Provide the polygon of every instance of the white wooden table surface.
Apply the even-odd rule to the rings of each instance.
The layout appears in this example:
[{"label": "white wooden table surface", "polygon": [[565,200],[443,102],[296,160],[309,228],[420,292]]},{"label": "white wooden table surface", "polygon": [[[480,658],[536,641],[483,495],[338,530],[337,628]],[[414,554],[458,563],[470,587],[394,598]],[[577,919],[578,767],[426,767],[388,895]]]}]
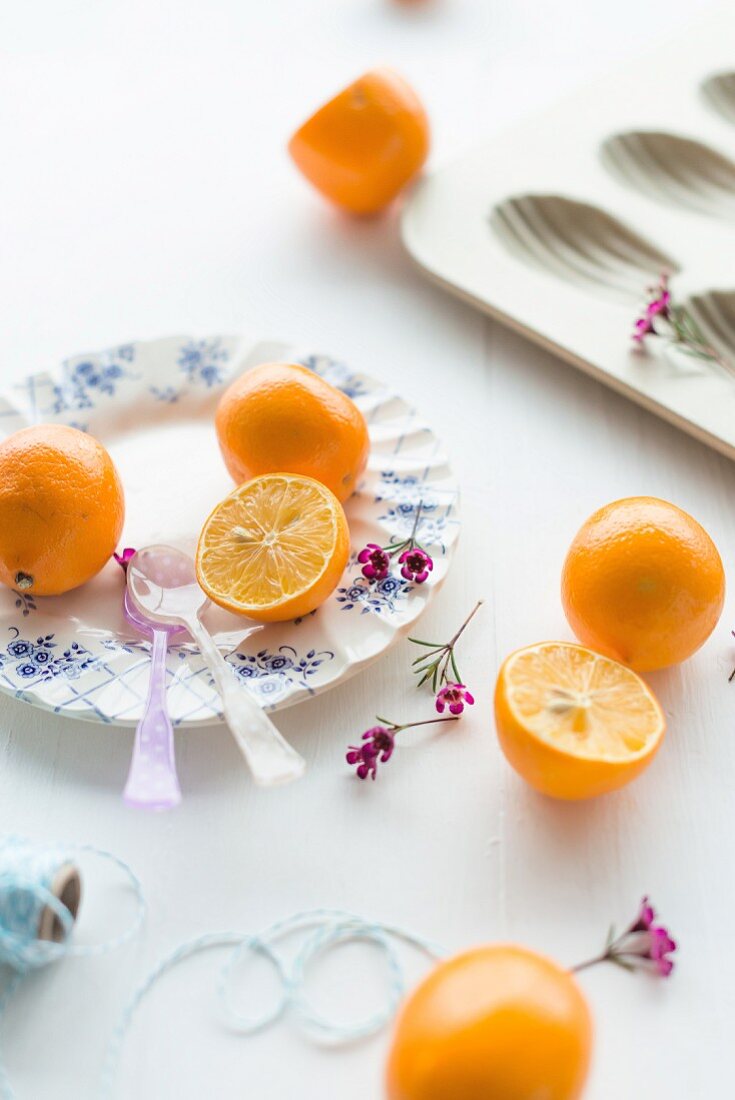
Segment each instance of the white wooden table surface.
[{"label": "white wooden table surface", "polygon": [[[400,248],[395,217],[351,223],[326,208],[293,171],[283,150],[289,131],[323,98],[376,62],[401,70],[423,94],[434,126],[434,165],[696,14],[696,0],[596,5],[579,0],[441,0],[404,8],[384,0],[158,0],[41,0],[0,6],[0,383],[79,351],[167,333],[256,329],[266,336],[295,336],[396,382],[445,436],[463,487],[465,527],[453,573],[421,627],[425,635],[447,636],[480,594],[488,600],[462,651],[462,668],[479,701],[461,729],[396,757],[375,785],[357,784],[342,761],[345,745],[379,712],[402,718],[428,706],[413,694],[406,642],[361,678],[283,715],[278,724],[308,757],[308,778],[298,786],[267,794],[251,788],[223,729],[178,735],[177,750],[186,802],[175,814],[153,817],[126,811],[120,800],[132,734],[54,717],[4,698],[0,702],[0,829],[107,846],[131,862],[144,881],[152,911],[137,943],[106,959],[66,964],[29,981],[12,1006],[1,1037],[20,1098],[91,1096],[107,1036],[131,983],[166,949],[196,932],[223,927],[254,929],[297,909],[330,904],[411,926],[453,948],[510,937],[572,962],[596,950],[610,920],[628,920],[643,892],[650,893],[683,946],[670,984],[605,969],[583,976],[598,1026],[590,1099],[730,1097],[735,1087],[730,1034],[735,1007],[735,965],[728,935],[735,897],[729,858],[735,821],[735,686],[726,682],[733,660],[733,598],[711,642],[686,666],[652,677],[671,723],[666,744],[651,770],[630,789],[591,804],[563,805],[538,798],[509,770],[494,739],[491,700],[497,664],[514,646],[569,635],[557,594],[564,550],[582,519],[598,505],[627,494],[659,494],[690,510],[713,534],[729,570],[735,549],[735,466],[424,283]],[[213,1009],[209,963],[202,959],[161,985],[126,1046],[120,1096],[378,1099],[387,1036],[336,1052],[317,1048],[286,1024],[252,1041],[227,1035]],[[355,1014],[373,1004],[381,983],[356,978],[366,959],[346,959],[351,986],[333,959],[319,979],[323,1004],[338,1000]],[[89,936],[126,918],[123,895],[90,891],[84,924]]]}]

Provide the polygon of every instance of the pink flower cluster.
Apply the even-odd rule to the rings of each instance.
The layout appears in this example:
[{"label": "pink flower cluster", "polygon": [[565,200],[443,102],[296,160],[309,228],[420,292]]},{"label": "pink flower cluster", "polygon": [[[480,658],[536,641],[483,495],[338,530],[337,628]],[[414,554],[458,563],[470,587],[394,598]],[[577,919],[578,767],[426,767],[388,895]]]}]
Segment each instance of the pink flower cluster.
[{"label": "pink flower cluster", "polygon": [[371,582],[384,580],[389,574],[393,558],[399,554],[398,562],[401,567],[401,574],[406,580],[416,584],[424,583],[433,569],[433,561],[429,554],[417,543],[416,537],[424,502],[418,503],[411,533],[408,538],[395,540],[384,547],[372,542],[361,549],[357,556],[357,561],[363,566],[362,575]]},{"label": "pink flower cluster", "polygon": [[649,299],[645,307],[643,315],[635,322],[633,338],[640,345],[648,335],[656,332],[655,324],[657,317],[668,321],[671,304],[671,294],[668,284],[669,276],[665,273],[661,275],[659,286],[649,289]]},{"label": "pink flower cluster", "polygon": [[346,755],[347,763],[356,767],[356,774],[361,779],[376,778],[378,763],[388,763],[393,753],[395,745],[395,729],[389,729],[383,726],[375,726],[364,732],[362,736],[362,743],[358,746],[350,746]]},{"label": "pink flower cluster", "polygon": [[665,977],[670,975],[674,967],[674,961],[669,957],[676,949],[677,945],[665,927],[657,923],[655,911],[649,901],[648,897],[643,897],[637,918],[623,934],[611,944],[610,949],[616,960],[637,968],[644,968]]},{"label": "pink flower cluster", "polygon": [[611,932],[604,950],[601,954],[572,968],[575,973],[603,962],[611,962],[625,969],[632,971],[642,969],[659,976],[667,977],[673,972],[674,962],[670,957],[678,947],[666,928],[656,921],[656,913],[647,896],[642,899],[638,914],[629,927],[617,939]]},{"label": "pink flower cluster", "polygon": [[[382,547],[374,543],[369,543],[357,554],[357,560],[363,567],[361,571],[364,577],[371,581],[379,581],[385,579],[390,571],[392,555],[398,551],[392,546]],[[401,575],[408,581],[418,584],[424,583],[433,569],[433,560],[428,553],[418,546],[412,545],[404,549],[397,560],[401,567]]]}]

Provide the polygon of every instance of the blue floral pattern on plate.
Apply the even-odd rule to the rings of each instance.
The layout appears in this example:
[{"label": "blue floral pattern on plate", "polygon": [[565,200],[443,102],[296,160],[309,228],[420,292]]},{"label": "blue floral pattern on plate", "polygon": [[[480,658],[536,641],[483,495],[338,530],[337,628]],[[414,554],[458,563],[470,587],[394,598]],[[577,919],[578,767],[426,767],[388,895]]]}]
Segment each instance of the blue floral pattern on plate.
[{"label": "blue floral pattern on plate", "polygon": [[17,628],[10,628],[11,632],[16,632],[13,640],[7,645],[4,653],[0,651],[0,669],[11,672],[23,681],[47,681],[59,676],[69,679],[77,679],[85,672],[96,667],[99,659],[77,642],[72,642],[66,649],[60,649],[53,633],[37,637],[35,640],[21,638]]},{"label": "blue floral pattern on plate", "polygon": [[178,366],[191,384],[201,383],[210,388],[222,382],[224,378],[224,370],[229,357],[229,353],[222,343],[220,337],[209,340],[190,340],[181,347],[178,358]]},{"label": "blue floral pattern on plate", "polygon": [[129,366],[135,359],[135,347],[131,344],[121,346],[98,357],[85,359],[72,365],[65,363],[63,378],[61,382],[53,386],[53,400],[51,411],[57,416],[68,411],[94,408],[98,395],[114,396],[122,380],[133,376]]},{"label": "blue floral pattern on plate", "polygon": [[359,608],[361,614],[371,613],[381,615],[388,613],[395,613],[413,589],[411,584],[402,577],[392,574],[383,579],[371,583],[361,577],[355,579],[348,585],[337,589],[336,601],[341,605],[341,611],[351,611]]},{"label": "blue floral pattern on plate", "polygon": [[[331,687],[384,652],[419,616],[446,574],[459,527],[457,487],[438,439],[411,407],[387,387],[330,356],[276,344],[245,343],[239,336],[216,335],[209,337],[175,337],[126,345],[69,360],[55,373],[32,375],[0,397],[0,436],[49,417],[89,431],[114,450],[122,431],[129,453],[139,431],[145,433],[146,455],[130,481],[124,468],[129,519],[120,546],[161,540],[169,520],[194,544],[199,513],[226,492],[227,478],[213,447],[212,412],[218,397],[243,368],[269,358],[300,362],[346,393],[365,411],[374,445],[362,485],[345,506],[354,537],[351,557],[335,593],[315,612],[289,623],[266,624],[253,633],[251,623],[231,617],[213,632],[234,673],[266,708],[282,707]],[[150,641],[133,633],[122,615],[122,575],[112,563],[89,584],[60,597],[44,598],[0,588],[0,691],[49,710],[99,722],[135,725],[143,710],[148,684]],[[220,704],[214,685],[195,645],[189,640],[169,647],[167,666],[169,708],[175,725],[206,725],[220,719]],[[436,568],[424,586],[407,582],[395,567],[383,581],[368,583],[355,561],[358,548],[369,540],[384,544],[409,534],[419,502],[422,506],[418,535],[430,548]],[[175,487],[158,509],[146,502],[157,485]],[[194,506],[191,495],[204,484],[205,498]],[[158,437],[177,444],[155,450]],[[139,526],[150,510],[150,528]],[[147,476],[152,463],[156,464],[156,478]]]},{"label": "blue floral pattern on plate", "polygon": [[301,656],[295,648],[289,645],[282,645],[274,652],[264,649],[252,654],[235,651],[228,659],[238,676],[248,682],[248,686],[258,694],[267,697],[279,696],[292,685],[301,686],[309,690],[309,678],[315,676],[322,665],[334,659],[335,654],[331,651],[310,649]]}]

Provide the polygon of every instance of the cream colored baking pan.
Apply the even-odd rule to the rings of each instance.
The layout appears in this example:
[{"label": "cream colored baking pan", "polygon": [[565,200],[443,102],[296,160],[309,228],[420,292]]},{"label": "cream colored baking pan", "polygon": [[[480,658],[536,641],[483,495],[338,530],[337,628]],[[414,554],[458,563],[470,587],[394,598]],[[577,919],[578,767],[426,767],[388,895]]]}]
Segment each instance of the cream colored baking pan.
[{"label": "cream colored baking pan", "polygon": [[[655,53],[639,59],[513,131],[489,141],[421,182],[404,210],[403,239],[415,261],[438,283],[728,456],[735,458],[735,10],[721,9],[677,40],[660,42]],[[662,270],[670,271],[673,295],[688,306],[710,343],[733,365],[733,375],[721,366],[669,352],[658,338],[637,352],[630,335],[648,286],[656,282]]]}]

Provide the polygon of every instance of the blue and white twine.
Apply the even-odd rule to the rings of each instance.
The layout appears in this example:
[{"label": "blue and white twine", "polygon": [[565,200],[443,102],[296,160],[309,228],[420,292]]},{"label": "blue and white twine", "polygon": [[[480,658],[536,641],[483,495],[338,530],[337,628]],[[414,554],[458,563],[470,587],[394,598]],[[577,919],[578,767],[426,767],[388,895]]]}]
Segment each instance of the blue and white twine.
[{"label": "blue and white twine", "polygon": [[[445,954],[438,945],[393,925],[369,921],[349,912],[333,909],[315,909],[298,913],[274,923],[257,934],[229,931],[204,934],[185,942],[162,958],[135,990],[118,1021],[109,1047],[101,1084],[101,1097],[106,1100],[113,1095],[123,1043],[136,1012],[146,996],[165,974],[190,957],[208,949],[229,946],[232,950],[218,974],[217,993],[225,1020],[234,1031],[247,1036],[264,1030],[290,1012],[297,1023],[314,1036],[325,1042],[344,1043],[372,1035],[383,1029],[393,1016],[405,992],[404,974],[394,941],[400,941],[417,949],[432,959],[439,959]],[[388,976],[388,988],[384,1006],[356,1023],[324,1018],[311,1004],[305,991],[306,971],[316,957],[341,944],[364,940],[378,947],[385,960]],[[271,961],[280,985],[280,995],[274,1007],[260,1016],[246,1018],[233,1004],[232,981],[236,967],[253,951]],[[298,932],[308,933],[290,965],[276,947],[278,940]]]},{"label": "blue and white twine", "polygon": [[[143,922],[146,906],[141,883],[127,864],[113,854],[91,846],[39,845],[19,835],[0,835],[0,968],[5,969],[5,982],[0,993],[0,1023],[14,992],[27,974],[64,958],[97,956],[115,950],[135,935]],[[103,942],[88,945],[71,943],[74,916],[53,891],[53,885],[60,870],[82,854],[92,854],[118,867],[130,884],[136,901],[136,911],[130,924],[123,932]],[[48,907],[58,919],[61,931],[59,942],[39,938],[41,915]],[[0,1054],[0,1095],[6,1100],[12,1100],[15,1095]]]},{"label": "blue and white twine", "polygon": [[[289,1013],[297,1024],[319,1040],[332,1043],[350,1042],[380,1032],[393,1016],[405,991],[404,971],[395,944],[400,941],[437,960],[445,954],[437,944],[393,925],[371,921],[346,911],[323,908],[299,912],[255,934],[239,931],[210,932],[186,941],[161,959],[137,987],[122,1013],[111,1038],[100,1084],[100,1096],[105,1100],[113,1095],[124,1040],[140,1004],[164,975],[189,958],[210,948],[228,947],[232,949],[218,975],[217,992],[225,1021],[235,1031],[246,1036],[264,1030]],[[91,957],[113,951],[137,934],[147,910],[141,883],[128,865],[112,853],[89,846],[41,846],[17,835],[0,836],[0,969],[7,971],[7,980],[0,992],[0,1023],[13,994],[28,973],[70,956]],[[136,913],[125,931],[101,943],[87,945],[70,943],[75,917],[52,890],[59,871],[83,854],[92,854],[116,865],[127,879],[136,900]],[[380,949],[389,976],[385,1003],[376,1011],[359,1020],[350,1022],[326,1018],[313,1007],[306,992],[307,972],[312,961],[342,943],[364,941]],[[272,964],[281,988],[275,1007],[257,1017],[247,1017],[234,1006],[232,988],[236,969],[252,952],[263,956]],[[61,931],[59,942],[39,939],[40,914],[48,907],[58,919]],[[299,933],[304,936],[296,955],[289,962],[276,946],[283,938]],[[14,1100],[15,1095],[0,1054],[0,1098]]]}]

